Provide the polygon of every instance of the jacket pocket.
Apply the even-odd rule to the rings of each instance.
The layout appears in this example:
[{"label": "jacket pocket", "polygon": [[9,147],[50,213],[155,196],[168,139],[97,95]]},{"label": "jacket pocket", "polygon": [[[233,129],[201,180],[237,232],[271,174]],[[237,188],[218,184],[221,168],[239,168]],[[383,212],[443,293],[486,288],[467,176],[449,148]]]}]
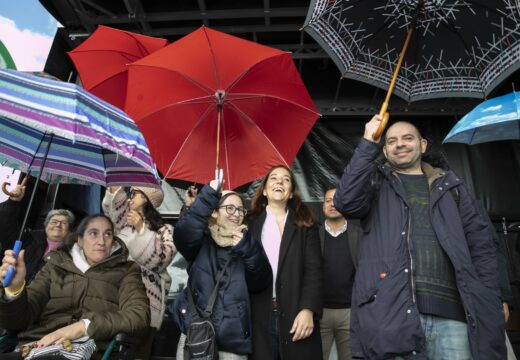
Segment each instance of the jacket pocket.
[{"label": "jacket pocket", "polygon": [[363,296],[359,299],[357,307],[362,307],[373,302],[376,299],[378,290],[377,288],[372,288]]},{"label": "jacket pocket", "polygon": [[[424,345],[424,338],[420,323],[419,314],[416,306],[412,301],[409,284],[409,278],[406,261],[398,261],[390,262],[373,262],[365,265],[364,269],[365,273],[356,278],[355,300],[352,309],[353,322],[357,328],[353,330],[366,358],[385,358],[421,350]],[[367,281],[364,284],[359,282]]]},{"label": "jacket pocket", "polygon": [[502,310],[502,304],[497,293],[483,285],[480,281],[471,279],[468,283],[467,289],[470,302],[466,304],[468,309],[468,331],[470,335],[469,339],[473,349],[473,352],[477,351],[479,357],[475,356],[475,360],[481,359],[490,360],[506,359],[506,352],[504,330],[504,316]]}]

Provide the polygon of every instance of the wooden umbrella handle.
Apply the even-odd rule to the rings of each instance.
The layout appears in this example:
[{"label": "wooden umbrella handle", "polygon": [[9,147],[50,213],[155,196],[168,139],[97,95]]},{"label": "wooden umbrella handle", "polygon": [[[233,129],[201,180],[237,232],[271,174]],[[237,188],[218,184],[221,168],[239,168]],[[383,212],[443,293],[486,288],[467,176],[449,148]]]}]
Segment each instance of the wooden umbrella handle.
[{"label": "wooden umbrella handle", "polygon": [[378,128],[372,135],[373,140],[377,140],[380,138],[386,127],[389,117],[387,110],[389,103],[390,97],[393,91],[400,68],[402,63],[413,32],[413,27],[410,27],[408,31],[406,39],[404,44],[397,64],[385,99],[381,107],[379,114],[383,119],[380,124]]},{"label": "wooden umbrella handle", "polygon": [[379,126],[376,131],[372,134],[372,138],[373,140],[377,140],[380,138],[386,127],[389,119],[389,113],[386,111],[388,107],[388,102],[384,102],[381,107],[379,114],[382,118],[382,120]]},{"label": "wooden umbrella handle", "polygon": [[[11,185],[9,184],[11,183],[5,182],[2,185],[2,192],[6,195],[10,197],[14,197],[16,195],[7,190],[7,186]],[[21,187],[26,186],[28,180],[28,176],[25,176],[21,183]]]}]

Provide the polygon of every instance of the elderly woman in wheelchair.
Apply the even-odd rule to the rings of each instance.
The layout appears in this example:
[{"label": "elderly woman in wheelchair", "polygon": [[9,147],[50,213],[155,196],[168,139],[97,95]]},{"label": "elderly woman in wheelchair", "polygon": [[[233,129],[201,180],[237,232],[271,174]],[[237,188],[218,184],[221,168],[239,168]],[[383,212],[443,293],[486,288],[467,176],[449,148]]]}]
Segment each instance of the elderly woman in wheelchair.
[{"label": "elderly woman in wheelchair", "polygon": [[[135,263],[127,261],[128,251],[124,243],[113,236],[114,227],[112,221],[103,214],[95,214],[84,219],[76,231],[70,235],[65,248],[48,253],[45,265],[29,286],[25,286],[25,277],[24,250],[21,251],[17,260],[12,250],[6,250],[0,269],[0,279],[3,280],[9,268],[14,266],[15,274],[11,283],[8,287],[1,289],[0,304],[0,326],[12,332],[17,332],[19,344],[29,344],[23,347],[24,352],[65,343],[68,348],[80,339],[96,345],[97,349],[103,349],[109,340],[119,333],[137,334],[148,327],[150,320],[149,303],[141,277],[140,267]],[[8,358],[22,358],[21,352]],[[94,359],[100,355],[98,351],[92,355]]]}]

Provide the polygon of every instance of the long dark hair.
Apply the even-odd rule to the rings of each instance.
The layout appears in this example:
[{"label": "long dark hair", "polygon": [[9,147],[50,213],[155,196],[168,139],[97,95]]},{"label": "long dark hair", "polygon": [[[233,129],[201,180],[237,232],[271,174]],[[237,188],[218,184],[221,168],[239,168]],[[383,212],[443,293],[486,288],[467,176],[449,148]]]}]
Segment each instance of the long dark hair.
[{"label": "long dark hair", "polygon": [[145,219],[148,223],[150,230],[154,231],[155,232],[157,231],[164,226],[164,222],[161,216],[161,215],[146,196],[145,194],[141,192],[145,197],[147,201],[144,205],[143,207],[144,217]]},{"label": "long dark hair", "polygon": [[258,189],[256,191],[252,199],[251,209],[248,214],[248,218],[256,218],[264,209],[268,202],[266,197],[263,193],[269,177],[274,170],[280,168],[286,169],[290,175],[292,198],[288,199],[287,206],[293,213],[295,223],[299,226],[309,227],[313,225],[315,221],[311,212],[305,204],[301,200],[301,196],[297,187],[293,173],[287,166],[281,165],[276,165],[269,170]]},{"label": "long dark hair", "polygon": [[83,236],[89,225],[92,221],[98,218],[103,218],[107,220],[111,226],[113,232],[114,230],[114,225],[112,221],[109,217],[104,214],[100,213],[96,213],[88,216],[84,218],[73,232],[69,233],[65,240],[65,244],[66,248],[70,250],[78,240],[80,236],[84,237]]}]

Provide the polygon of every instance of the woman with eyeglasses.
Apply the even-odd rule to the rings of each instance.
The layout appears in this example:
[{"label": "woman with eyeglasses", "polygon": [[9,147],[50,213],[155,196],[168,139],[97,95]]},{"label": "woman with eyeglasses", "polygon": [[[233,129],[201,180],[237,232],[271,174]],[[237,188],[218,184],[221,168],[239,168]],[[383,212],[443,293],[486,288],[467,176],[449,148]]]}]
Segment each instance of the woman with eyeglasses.
[{"label": "woman with eyeglasses", "polygon": [[[48,255],[51,251],[61,249],[64,245],[65,239],[74,228],[75,217],[71,211],[64,209],[53,209],[47,215],[44,221],[44,230],[36,230],[26,231],[22,239],[24,248],[26,253],[25,261],[26,269],[26,281],[28,285],[43,266]],[[2,234],[0,246],[1,252],[12,248],[19,235],[22,217],[20,216],[22,211],[27,204],[23,200],[25,196],[26,187],[18,184],[12,192],[8,200],[0,204],[0,234]]]},{"label": "woman with eyeglasses", "polygon": [[[198,313],[202,315],[209,301],[210,295],[215,285],[216,276],[230,259],[219,287],[211,318],[216,334],[216,340],[220,360],[246,360],[253,350],[251,328],[249,294],[264,290],[271,282],[272,274],[269,263],[260,243],[252,238],[243,222],[246,214],[243,197],[236,192],[228,191],[221,194],[217,190],[217,181],[213,180],[209,186],[204,186],[194,201],[177,223],[175,229],[175,244],[178,250],[188,262],[189,277],[188,282]],[[174,319],[182,332],[177,351],[177,359],[184,359],[184,346],[187,330],[192,322],[186,287],[175,303],[172,311]]]},{"label": "woman with eyeglasses", "polygon": [[266,252],[273,270],[273,279],[266,290],[251,296],[254,343],[253,355],[249,358],[262,360],[271,359],[275,360],[282,359],[313,360],[322,358],[321,341],[318,321],[322,310],[322,276],[321,249],[318,231],[310,211],[302,202],[292,172],[285,166],[274,166],[267,174],[253,197],[248,223],[254,238],[260,240]]},{"label": "woman with eyeglasses", "polygon": [[142,280],[145,285],[150,304],[151,316],[150,328],[146,335],[142,337],[142,342],[138,346],[139,351],[138,358],[149,358],[155,334],[161,326],[164,316],[167,297],[171,283],[171,279],[166,269],[171,262],[176,252],[173,240],[173,227],[163,221],[157,209],[162,203],[164,198],[163,192],[160,188],[142,187],[131,187],[129,196],[122,187],[110,187],[105,194],[102,205],[104,213],[110,217],[115,225],[116,234],[125,244],[129,251],[129,259],[134,261],[141,266]]}]

